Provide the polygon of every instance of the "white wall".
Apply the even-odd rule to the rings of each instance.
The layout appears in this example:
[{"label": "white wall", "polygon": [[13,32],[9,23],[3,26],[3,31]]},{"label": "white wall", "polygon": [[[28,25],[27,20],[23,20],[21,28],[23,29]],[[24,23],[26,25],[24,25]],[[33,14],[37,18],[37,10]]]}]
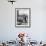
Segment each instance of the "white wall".
[{"label": "white wall", "polygon": [[[23,31],[31,35],[30,37],[34,40],[40,41],[41,40],[46,40],[46,36],[45,38],[46,32],[46,12],[45,14],[46,10],[46,6],[44,5],[46,5],[46,1],[44,0],[17,0],[16,4],[15,2],[13,6],[11,3],[7,2],[7,0],[0,0],[0,40],[12,40],[10,39],[15,40],[16,38],[18,33]],[[16,28],[15,25],[15,8],[31,8],[31,28]]]}]

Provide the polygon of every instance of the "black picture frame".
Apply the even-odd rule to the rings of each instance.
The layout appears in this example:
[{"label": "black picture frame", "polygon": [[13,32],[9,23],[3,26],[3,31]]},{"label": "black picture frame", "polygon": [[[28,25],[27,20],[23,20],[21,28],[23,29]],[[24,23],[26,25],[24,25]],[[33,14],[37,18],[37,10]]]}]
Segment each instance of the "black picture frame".
[{"label": "black picture frame", "polygon": [[15,8],[15,27],[23,28],[27,27],[25,28],[30,28],[31,26],[31,8]]}]

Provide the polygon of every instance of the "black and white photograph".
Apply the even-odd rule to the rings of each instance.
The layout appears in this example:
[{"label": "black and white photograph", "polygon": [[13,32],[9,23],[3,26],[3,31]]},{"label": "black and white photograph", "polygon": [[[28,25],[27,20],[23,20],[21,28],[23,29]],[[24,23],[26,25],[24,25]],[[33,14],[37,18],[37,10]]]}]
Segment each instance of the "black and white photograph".
[{"label": "black and white photograph", "polygon": [[30,8],[16,8],[15,11],[16,13],[15,18],[16,18],[15,22],[15,26],[18,27],[30,27],[30,19],[31,13],[30,12]]}]

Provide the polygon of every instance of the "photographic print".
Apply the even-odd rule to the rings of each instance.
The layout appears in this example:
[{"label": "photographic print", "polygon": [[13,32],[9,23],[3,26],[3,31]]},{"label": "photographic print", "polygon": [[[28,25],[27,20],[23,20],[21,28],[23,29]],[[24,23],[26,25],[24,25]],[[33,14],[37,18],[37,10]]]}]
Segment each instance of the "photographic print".
[{"label": "photographic print", "polygon": [[16,8],[15,11],[16,12],[15,15],[15,20],[16,18],[15,22],[15,26],[18,27],[30,27],[30,17],[31,15],[30,8]]}]

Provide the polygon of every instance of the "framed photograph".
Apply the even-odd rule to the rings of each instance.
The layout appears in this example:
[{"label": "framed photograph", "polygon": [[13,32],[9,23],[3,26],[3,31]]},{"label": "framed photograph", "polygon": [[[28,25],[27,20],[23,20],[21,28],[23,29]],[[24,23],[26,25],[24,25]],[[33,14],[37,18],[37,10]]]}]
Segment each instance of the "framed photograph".
[{"label": "framed photograph", "polygon": [[29,8],[15,8],[15,26],[18,27],[30,27],[31,25],[31,9]]}]

